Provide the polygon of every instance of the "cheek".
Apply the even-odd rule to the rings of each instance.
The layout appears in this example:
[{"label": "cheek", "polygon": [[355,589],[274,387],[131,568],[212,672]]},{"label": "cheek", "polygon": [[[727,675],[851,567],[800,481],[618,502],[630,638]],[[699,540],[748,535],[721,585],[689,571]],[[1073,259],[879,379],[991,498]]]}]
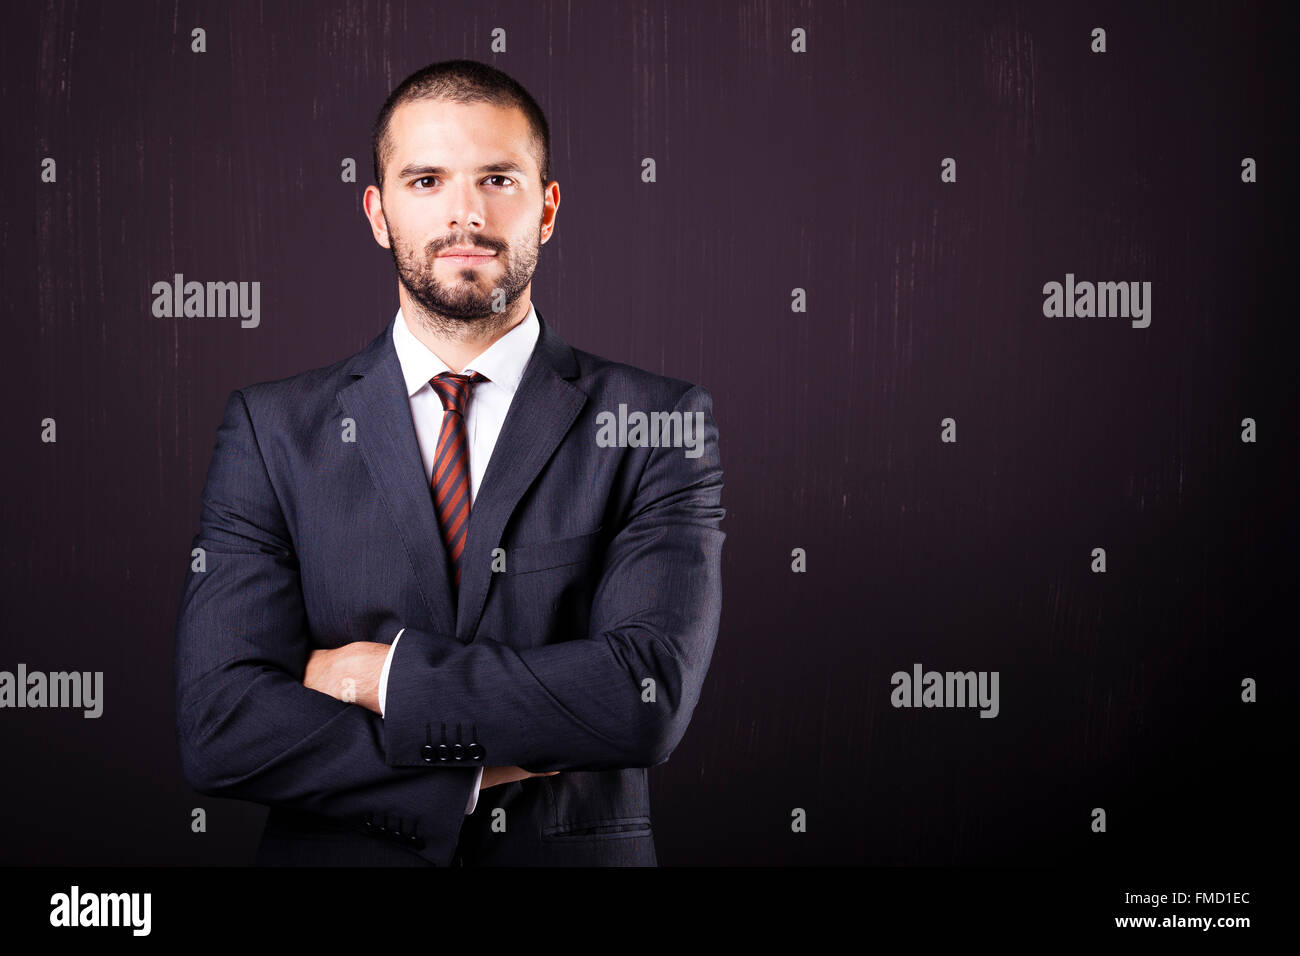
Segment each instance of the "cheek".
[{"label": "cheek", "polygon": [[395,238],[400,252],[423,254],[430,242],[442,236],[446,230],[439,228],[439,212],[434,201],[427,200],[423,202],[393,202],[386,210],[388,218],[390,240]]},{"label": "cheek", "polygon": [[428,250],[426,241],[412,242],[406,234],[402,234],[397,243],[397,252],[404,262],[423,267],[431,266],[431,255]]}]

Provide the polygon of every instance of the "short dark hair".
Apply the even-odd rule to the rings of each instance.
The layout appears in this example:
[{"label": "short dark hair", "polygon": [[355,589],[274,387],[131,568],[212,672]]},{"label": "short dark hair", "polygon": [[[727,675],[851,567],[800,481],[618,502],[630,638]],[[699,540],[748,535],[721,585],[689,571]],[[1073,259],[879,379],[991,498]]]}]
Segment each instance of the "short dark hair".
[{"label": "short dark hair", "polygon": [[487,64],[472,60],[459,59],[434,63],[407,77],[388,97],[377,117],[372,130],[372,158],[375,180],[382,192],[384,167],[391,154],[388,138],[388,129],[393,111],[403,103],[421,99],[448,100],[463,104],[483,102],[502,107],[517,108],[523,111],[530,125],[534,141],[534,157],[538,163],[543,185],[551,179],[549,126],[541,109],[524,87],[505,73]]}]

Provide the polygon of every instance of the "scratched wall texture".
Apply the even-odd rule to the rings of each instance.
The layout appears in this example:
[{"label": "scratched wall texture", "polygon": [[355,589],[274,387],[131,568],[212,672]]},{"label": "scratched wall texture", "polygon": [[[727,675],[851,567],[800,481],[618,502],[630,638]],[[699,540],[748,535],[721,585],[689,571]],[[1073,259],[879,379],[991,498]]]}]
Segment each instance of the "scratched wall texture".
[{"label": "scratched wall texture", "polygon": [[[370,121],[392,86],[427,62],[463,56],[493,62],[527,85],[549,115],[562,204],[532,288],[536,304],[574,346],[705,385],[713,395],[726,480],[723,625],[702,700],[680,749],[650,777],[661,864],[1202,862],[1255,860],[1271,838],[1281,752],[1270,737],[1287,691],[1296,484],[1293,271],[1291,63],[1277,7],[1231,4],[496,3],[49,3],[6,10],[0,95],[4,137],[0,296],[5,324],[0,669],[105,671],[105,714],[0,709],[0,863],[239,863],[251,860],[265,809],[195,796],[181,778],[171,715],[171,629],[223,401],[233,388],[334,362],[367,344],[397,310],[395,273],[361,217]],[[179,272],[193,278],[262,282],[262,324],[153,318],[151,284]],[[890,674],[919,662],[927,669],[999,671],[1000,713],[892,708]],[[1150,328],[1119,319],[1043,317],[1043,284],[1076,278],[1152,282]],[[340,159],[358,157],[362,182],[340,183]],[[189,832],[194,805],[209,808],[209,835]],[[1108,833],[1090,833],[1092,807],[1108,810]],[[57,445],[39,441],[44,417],[58,419]],[[189,52],[192,27],[207,29],[207,53]],[[1093,27],[1107,28],[1108,52],[1089,52]],[[1259,703],[1240,701],[1245,677],[1259,680]],[[644,156],[657,159],[658,182],[639,181]],[[958,182],[940,182],[942,158],[957,159]],[[57,159],[58,183],[39,181],[45,156]],[[1106,548],[1108,572],[1090,572],[1092,548]],[[1242,183],[1240,162],[1256,158],[1260,181]],[[794,547],[807,548],[808,573],[791,573]],[[489,51],[493,28],[507,30],[508,53]],[[957,420],[957,444],[939,441],[943,418]],[[1244,417],[1258,421],[1258,443],[1239,440]],[[791,833],[792,809],[807,810],[808,833]],[[808,312],[791,313],[792,289],[806,289]],[[808,53],[790,52],[795,27],[807,30]]]}]

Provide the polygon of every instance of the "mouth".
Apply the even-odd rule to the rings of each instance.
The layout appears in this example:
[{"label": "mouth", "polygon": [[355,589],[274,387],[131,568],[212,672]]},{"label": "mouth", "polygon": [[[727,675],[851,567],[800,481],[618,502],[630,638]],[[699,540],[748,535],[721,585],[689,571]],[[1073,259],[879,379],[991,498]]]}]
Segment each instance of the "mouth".
[{"label": "mouth", "polygon": [[496,254],[485,250],[475,249],[457,249],[447,253],[441,254],[437,258],[458,266],[474,266],[483,264],[495,258]]}]

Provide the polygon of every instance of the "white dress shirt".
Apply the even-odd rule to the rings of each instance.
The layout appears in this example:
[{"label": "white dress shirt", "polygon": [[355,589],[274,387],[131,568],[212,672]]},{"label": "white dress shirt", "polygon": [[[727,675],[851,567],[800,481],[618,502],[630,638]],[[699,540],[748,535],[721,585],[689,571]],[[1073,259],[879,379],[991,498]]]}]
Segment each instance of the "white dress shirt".
[{"label": "white dress shirt", "polygon": [[[471,517],[474,500],[513,398],[540,333],[540,327],[532,304],[525,318],[463,368],[460,374],[482,373],[489,381],[473,384],[465,417],[467,434]],[[445,411],[440,397],[429,383],[435,375],[452,370],[411,332],[399,308],[392,335],[408,392],[410,408],[427,482],[431,483],[437,444]],[[385,707],[387,684],[392,658],[404,628],[394,638],[381,672],[377,699],[382,717]],[[474,812],[482,777],[480,767],[466,814]]]}]

